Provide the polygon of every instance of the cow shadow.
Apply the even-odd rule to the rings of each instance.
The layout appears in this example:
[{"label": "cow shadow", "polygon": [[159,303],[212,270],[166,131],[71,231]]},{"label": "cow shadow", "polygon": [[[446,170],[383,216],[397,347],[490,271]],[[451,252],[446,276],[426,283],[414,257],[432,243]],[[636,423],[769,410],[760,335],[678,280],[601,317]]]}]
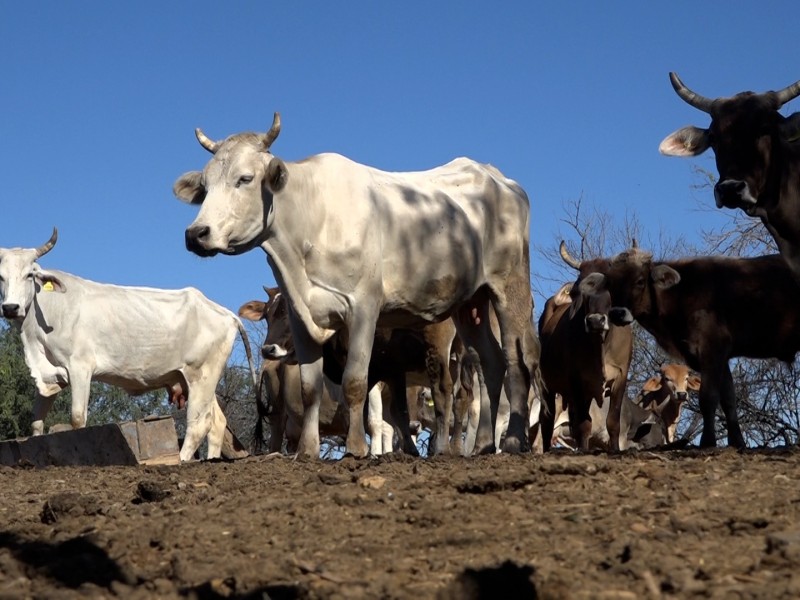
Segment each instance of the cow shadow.
[{"label": "cow shadow", "polygon": [[7,548],[16,560],[24,563],[35,569],[38,574],[59,582],[68,588],[77,588],[85,583],[91,583],[107,589],[114,580],[130,585],[137,583],[135,576],[121,567],[101,548],[88,539],[83,537],[69,539],[63,542],[53,543],[26,540],[12,533],[0,532],[0,548]]}]

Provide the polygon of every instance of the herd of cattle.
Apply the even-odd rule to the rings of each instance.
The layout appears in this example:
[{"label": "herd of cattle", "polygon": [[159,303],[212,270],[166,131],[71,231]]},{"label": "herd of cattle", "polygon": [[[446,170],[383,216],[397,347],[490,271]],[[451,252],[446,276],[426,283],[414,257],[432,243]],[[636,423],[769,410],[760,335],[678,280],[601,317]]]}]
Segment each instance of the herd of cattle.
[{"label": "herd of cattle", "polygon": [[[289,451],[318,457],[321,435],[346,434],[346,451],[358,457],[399,448],[415,455],[415,425],[421,423],[432,430],[431,452],[462,454],[546,450],[554,443],[584,449],[599,447],[612,451],[674,442],[681,407],[691,389],[699,392],[703,447],[716,445],[715,412],[721,405],[730,446],[743,447],[729,362],[732,357],[793,359],[800,346],[800,313],[792,308],[800,292],[800,112],[785,118],[777,111],[800,93],[800,81],[780,91],[710,99],[693,92],[672,72],[669,80],[682,100],[711,115],[710,128],[684,127],[661,142],[662,154],[691,157],[713,148],[720,177],[714,191],[718,207],[740,208],[763,221],[782,254],[750,258],[700,257],[660,262],[636,246],[614,257],[576,261],[562,242],[561,255],[578,275],[547,301],[535,331],[529,267],[529,200],[524,190],[493,167],[462,158],[425,172],[389,173],[362,165],[334,153],[287,163],[271,153],[282,126],[277,113],[267,134],[241,133],[215,142],[196,129],[197,140],[213,155],[202,171],[184,173],[173,186],[176,197],[201,208],[185,233],[186,249],[200,256],[235,255],[262,247],[277,283],[265,302],[255,299],[240,307],[239,317],[269,323],[257,374],[241,319],[193,289],[165,290],[99,284],[66,273],[41,269],[37,261],[56,244],[57,230],[42,247],[0,249],[0,293],[3,316],[21,331],[26,361],[36,385],[33,432],[37,436],[58,391],[72,385],[72,427],[85,426],[90,382],[98,379],[135,393],[166,387],[171,401],[187,408],[187,431],[180,458],[188,461],[206,436],[209,458],[219,457],[227,423],[214,393],[238,333],[243,339],[262,415],[269,417],[272,450],[280,450],[285,435]],[[633,345],[630,323],[637,321],[678,364],[664,365],[633,399],[625,392]]]}]

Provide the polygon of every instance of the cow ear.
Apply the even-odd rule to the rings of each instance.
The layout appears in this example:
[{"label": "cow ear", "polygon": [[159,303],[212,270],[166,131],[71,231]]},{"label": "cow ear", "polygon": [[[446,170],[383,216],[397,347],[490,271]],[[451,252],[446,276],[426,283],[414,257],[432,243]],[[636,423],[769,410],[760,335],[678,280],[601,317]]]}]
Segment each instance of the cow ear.
[{"label": "cow ear", "polygon": [[701,384],[701,380],[699,376],[693,376],[688,377],[687,385],[688,389],[696,391],[700,389]]},{"label": "cow ear", "polygon": [[651,275],[652,279],[655,285],[658,289],[665,290],[671,288],[679,283],[681,278],[679,273],[674,269],[666,265],[659,265],[652,268]]},{"label": "cow ear", "polygon": [[206,190],[202,182],[202,173],[199,171],[192,171],[184,174],[177,180],[173,186],[173,193],[181,201],[192,204],[202,204],[206,196]]},{"label": "cow ear", "polygon": [[654,376],[647,380],[642,387],[642,391],[649,392],[653,392],[659,390],[661,387],[661,380],[660,376]]},{"label": "cow ear", "polygon": [[796,112],[785,119],[780,126],[781,135],[789,142],[793,142],[800,141],[800,112]]},{"label": "cow ear", "polygon": [[702,153],[710,147],[709,140],[708,130],[699,128],[692,126],[687,126],[676,131],[665,138],[659,146],[659,151],[663,154],[669,156],[685,157],[696,156]]},{"label": "cow ear", "polygon": [[264,318],[265,303],[257,300],[253,300],[242,305],[238,311],[238,315],[241,317],[251,321],[258,321]]},{"label": "cow ear", "polygon": [[554,306],[560,306],[572,303],[572,300],[570,294],[573,284],[571,283],[567,283],[562,286],[555,295],[553,302]]},{"label": "cow ear", "polygon": [[269,302],[272,302],[275,298],[280,292],[280,288],[278,287],[273,287],[267,288],[269,287],[264,286],[263,290],[264,289],[268,296]]},{"label": "cow ear", "polygon": [[286,165],[281,159],[273,157],[267,167],[266,176],[266,182],[270,190],[274,193],[279,191],[284,188],[288,179],[288,171]]},{"label": "cow ear", "polygon": [[35,276],[44,291],[55,291],[61,293],[66,293],[66,287],[60,279],[54,274],[40,269]]}]

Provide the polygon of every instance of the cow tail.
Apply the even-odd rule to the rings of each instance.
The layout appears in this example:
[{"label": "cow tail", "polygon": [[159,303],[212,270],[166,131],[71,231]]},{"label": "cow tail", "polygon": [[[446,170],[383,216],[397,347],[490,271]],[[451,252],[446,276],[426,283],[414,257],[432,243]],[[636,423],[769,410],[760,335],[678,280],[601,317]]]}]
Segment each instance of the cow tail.
[{"label": "cow tail", "polygon": [[253,361],[252,350],[249,343],[249,338],[245,329],[240,319],[237,316],[237,327],[243,343],[248,361],[249,368],[254,388],[259,387],[259,382],[255,370]]}]

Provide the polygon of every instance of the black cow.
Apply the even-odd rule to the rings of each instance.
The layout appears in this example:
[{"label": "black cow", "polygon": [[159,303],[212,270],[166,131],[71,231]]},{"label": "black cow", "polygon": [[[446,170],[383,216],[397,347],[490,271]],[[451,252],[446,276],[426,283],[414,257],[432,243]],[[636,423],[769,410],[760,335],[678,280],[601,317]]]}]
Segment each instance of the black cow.
[{"label": "black cow", "polygon": [[800,94],[800,81],[781,90],[762,93],[742,92],[730,98],[709,99],[692,91],[684,85],[675,73],[670,73],[670,80],[678,95],[689,104],[709,114],[712,119],[708,130],[690,126],[678,130],[662,141],[659,149],[665,155],[686,157],[699,155],[709,148],[713,149],[720,178],[714,189],[716,203],[719,208],[740,208],[752,217],[760,217],[796,276],[800,277],[800,112],[785,117],[777,112],[785,104]]},{"label": "black cow", "polygon": [[683,359],[689,366],[699,372],[703,383],[699,391],[699,401],[704,423],[701,446],[716,446],[714,423],[715,411],[721,405],[726,419],[729,446],[741,447],[745,445],[738,421],[733,381],[728,363],[734,357],[775,358],[791,363],[800,347],[800,313],[795,302],[800,295],[800,286],[783,259],[778,255],[749,258],[704,257],[654,263],[650,254],[634,248],[613,258],[605,272],[588,274],[581,283],[585,290],[593,288],[595,293],[610,292],[614,307],[609,314],[613,322],[617,315],[617,307],[624,307],[656,340],[662,348],[674,357]]}]

